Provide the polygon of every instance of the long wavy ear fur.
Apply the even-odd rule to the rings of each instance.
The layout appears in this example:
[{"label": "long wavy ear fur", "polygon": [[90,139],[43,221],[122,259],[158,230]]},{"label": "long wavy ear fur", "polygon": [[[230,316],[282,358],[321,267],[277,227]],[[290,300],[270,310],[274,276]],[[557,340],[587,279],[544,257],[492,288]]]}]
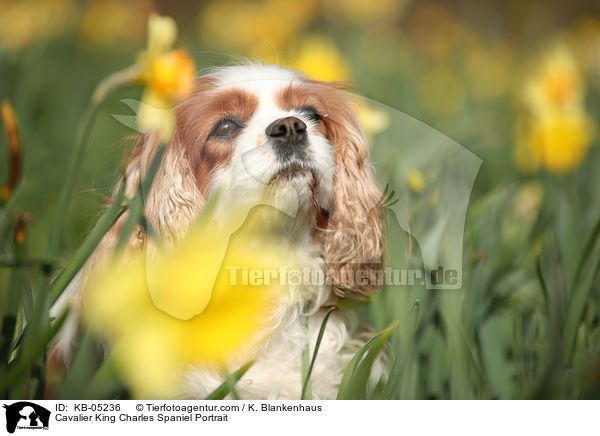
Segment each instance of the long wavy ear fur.
[{"label": "long wavy ear fur", "polygon": [[[173,143],[168,146],[149,193],[144,193],[144,213],[152,228],[168,243],[175,242],[183,235],[203,204],[204,200],[199,190],[184,151],[178,144]],[[132,151],[126,158],[124,175],[115,188],[113,198],[125,183],[125,195],[130,198],[135,196],[159,147],[159,143],[155,134],[146,135],[140,134]],[[129,216],[129,212],[125,212],[104,237],[86,265],[84,276],[84,284],[91,272],[103,265],[112,254],[118,242],[122,230]],[[130,252],[150,247],[145,230],[138,224],[130,236],[125,249]]]},{"label": "long wavy ear fur", "polygon": [[334,148],[336,167],[332,203],[328,214],[327,227],[323,232],[324,246],[324,255],[329,271],[334,293],[340,297],[362,298],[380,288],[383,251],[382,216],[379,203],[382,195],[375,182],[372,166],[369,161],[369,148],[364,132],[347,96],[340,91],[338,84],[321,84],[326,94],[327,113],[324,119],[326,135]]}]

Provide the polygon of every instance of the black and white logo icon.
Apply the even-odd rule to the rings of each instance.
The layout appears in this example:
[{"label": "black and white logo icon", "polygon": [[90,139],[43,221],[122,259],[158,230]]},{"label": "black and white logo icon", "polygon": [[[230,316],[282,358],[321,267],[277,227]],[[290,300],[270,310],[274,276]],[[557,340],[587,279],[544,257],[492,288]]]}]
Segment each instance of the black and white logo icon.
[{"label": "black and white logo icon", "polygon": [[43,407],[31,402],[23,401],[4,406],[6,415],[6,430],[10,433],[14,433],[16,429],[48,429],[50,416],[51,412]]}]

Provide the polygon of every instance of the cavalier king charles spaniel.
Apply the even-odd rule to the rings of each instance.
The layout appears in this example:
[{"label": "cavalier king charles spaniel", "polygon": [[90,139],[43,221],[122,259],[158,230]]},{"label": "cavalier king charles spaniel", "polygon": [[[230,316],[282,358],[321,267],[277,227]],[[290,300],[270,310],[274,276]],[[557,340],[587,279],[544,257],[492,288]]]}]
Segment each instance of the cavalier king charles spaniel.
[{"label": "cavalier king charles spaniel", "polygon": [[[255,362],[236,386],[241,397],[251,399],[299,399],[302,387],[302,354],[308,343],[312,352],[327,307],[341,298],[362,298],[378,289],[378,282],[374,278],[381,266],[383,251],[381,212],[378,204],[381,198],[369,160],[369,147],[352,102],[339,83],[311,81],[300,73],[272,65],[249,64],[219,68],[196,79],[194,94],[177,105],[175,131],[145,204],[145,214],[154,229],[167,241],[176,241],[202,209],[210,195],[218,190],[218,204],[214,211],[216,221],[233,205],[251,206],[263,202],[265,189],[272,193],[270,204],[294,218],[293,234],[280,235],[293,241],[290,246],[308,267],[323,270],[328,280],[320,285],[306,284],[284,290],[290,297],[282,300],[278,322],[268,333],[253,357]],[[312,396],[316,399],[335,399],[345,369],[352,357],[364,342],[354,315],[337,310],[329,318],[311,377]],[[77,308],[88,275],[111,257],[126,219],[126,213],[106,235],[90,260],[51,310],[55,316],[69,305],[74,306],[52,349],[49,361],[68,362],[77,342],[79,320]],[[128,196],[134,196],[159,145],[155,134],[141,134],[133,151],[126,159],[125,177],[121,181]],[[220,374],[199,367],[179,376],[178,397],[203,398],[223,382]],[[142,228],[137,228],[128,242],[128,250],[144,249],[147,236]],[[271,231],[267,224],[261,231]]]}]

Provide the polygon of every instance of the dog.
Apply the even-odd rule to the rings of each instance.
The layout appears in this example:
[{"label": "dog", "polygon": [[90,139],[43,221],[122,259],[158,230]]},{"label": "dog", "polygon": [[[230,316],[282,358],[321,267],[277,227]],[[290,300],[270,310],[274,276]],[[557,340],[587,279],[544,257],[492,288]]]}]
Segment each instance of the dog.
[{"label": "dog", "polygon": [[[145,202],[145,217],[168,244],[178,241],[213,193],[220,192],[213,219],[225,219],[232,205],[249,208],[265,201],[267,191],[270,205],[294,218],[291,248],[308,267],[323,270],[328,278],[326,283],[284,290],[290,297],[282,300],[277,324],[269,331],[253,357],[255,362],[236,386],[241,397],[251,399],[299,399],[302,386],[302,353],[308,343],[312,351],[325,313],[323,308],[342,298],[364,298],[378,289],[377,280],[372,280],[383,259],[384,249],[381,211],[377,207],[382,194],[376,185],[366,137],[345,86],[339,83],[310,80],[299,72],[277,66],[250,63],[214,69],[197,78],[193,94],[177,105],[175,131]],[[334,399],[346,366],[363,343],[355,318],[341,311],[334,311],[329,320],[311,377],[312,398]],[[127,217],[126,212],[105,236],[84,268],[68,287],[52,309],[53,317],[72,305],[71,313],[51,348],[50,360],[68,363],[77,344],[81,297],[90,275],[111,258]],[[159,144],[155,134],[142,132],[133,151],[126,159],[126,170],[115,192],[124,184],[126,196],[135,196]],[[178,376],[177,396],[183,398],[203,398],[223,382],[221,374],[195,367]],[[144,250],[149,235],[139,226],[130,237],[125,250]],[[364,280],[354,280],[358,272]]]}]

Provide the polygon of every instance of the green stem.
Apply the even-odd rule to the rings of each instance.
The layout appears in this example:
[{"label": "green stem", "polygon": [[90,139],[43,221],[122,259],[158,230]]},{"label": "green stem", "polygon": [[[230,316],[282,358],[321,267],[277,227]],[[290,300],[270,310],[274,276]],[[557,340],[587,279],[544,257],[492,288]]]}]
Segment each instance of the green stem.
[{"label": "green stem", "polygon": [[307,372],[303,385],[302,389],[301,398],[303,400],[307,399],[306,396],[311,374],[314,366],[322,338],[324,334],[325,328],[328,320],[331,314],[336,308],[335,306],[329,309],[326,314],[321,325],[318,335],[314,350],[312,359]]},{"label": "green stem", "polygon": [[47,257],[55,254],[59,247],[65,224],[65,218],[68,212],[77,180],[80,172],[80,168],[96,117],[98,113],[100,105],[98,104],[93,106],[91,112],[84,130],[82,138],[76,149],[68,171],[66,175],[66,180],[61,192],[57,205],[56,211],[51,228],[50,235],[46,252]]},{"label": "green stem", "polygon": [[235,385],[238,381],[228,372],[230,371],[226,371],[225,374],[225,381],[226,385],[230,392],[234,400],[240,400],[240,397],[236,390]]},{"label": "green stem", "polygon": [[161,144],[153,158],[145,176],[134,198],[129,203],[129,208],[130,212],[120,235],[117,247],[121,249],[125,246],[136,225],[140,224],[141,221],[144,221],[144,211],[145,199],[149,194],[156,174],[161,164],[164,155],[166,151],[166,145]]},{"label": "green stem", "polygon": [[52,302],[55,302],[93,252],[106,233],[116,222],[126,209],[121,206],[124,186],[120,191],[109,208],[79,248],[67,266],[51,285],[51,290]]}]

